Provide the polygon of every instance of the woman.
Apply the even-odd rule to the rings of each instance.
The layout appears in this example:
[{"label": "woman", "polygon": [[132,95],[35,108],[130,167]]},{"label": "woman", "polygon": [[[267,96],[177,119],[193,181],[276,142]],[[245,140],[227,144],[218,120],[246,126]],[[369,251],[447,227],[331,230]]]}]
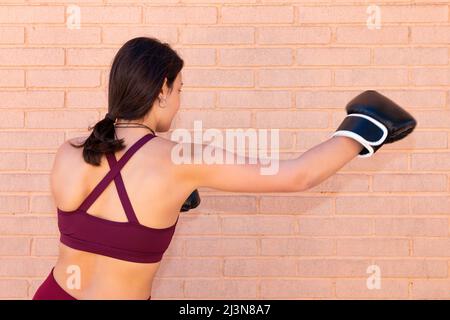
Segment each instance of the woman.
[{"label": "woman", "polygon": [[[309,150],[296,159],[280,161],[278,174],[260,175],[261,164],[233,164],[176,164],[172,159],[172,151],[178,143],[156,136],[154,132],[167,132],[180,105],[183,61],[169,45],[153,38],[138,37],[125,43],[114,58],[109,79],[108,112],[103,120],[98,121],[88,139],[67,141],[58,149],[51,174],[51,188],[58,213],[58,225],[61,232],[59,255],[56,264],[32,299],[147,299],[151,297],[152,283],[164,253],[169,245],[178,220],[181,206],[192,192],[201,186],[225,191],[246,192],[293,192],[307,190],[328,178],[356,156],[370,155],[382,145],[402,138],[411,132],[415,124],[412,118],[397,105],[372,91],[357,99],[373,99],[356,111],[347,108],[349,115],[331,138]],[[361,106],[356,99],[352,106]],[[236,155],[226,152],[235,159]]]}]

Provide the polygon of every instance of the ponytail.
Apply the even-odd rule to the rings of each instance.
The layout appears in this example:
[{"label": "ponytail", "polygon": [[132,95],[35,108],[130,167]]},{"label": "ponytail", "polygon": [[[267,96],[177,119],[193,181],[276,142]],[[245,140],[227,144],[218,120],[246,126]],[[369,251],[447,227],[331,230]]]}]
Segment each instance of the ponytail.
[{"label": "ponytail", "polygon": [[114,153],[125,148],[124,139],[117,140],[116,137],[114,125],[115,121],[108,112],[104,119],[96,123],[94,127],[89,127],[89,130],[93,130],[89,137],[80,145],[75,145],[69,142],[74,147],[79,148],[83,147],[83,157],[86,162],[93,165],[98,166],[100,165],[102,155],[106,153]]}]

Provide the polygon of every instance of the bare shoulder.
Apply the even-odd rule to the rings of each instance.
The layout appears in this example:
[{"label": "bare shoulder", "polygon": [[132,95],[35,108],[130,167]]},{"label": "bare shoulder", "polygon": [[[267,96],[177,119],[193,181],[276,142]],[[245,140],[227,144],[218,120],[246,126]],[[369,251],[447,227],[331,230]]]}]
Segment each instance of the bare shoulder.
[{"label": "bare shoulder", "polygon": [[[50,177],[51,183],[51,189],[55,202],[57,206],[63,203],[65,207],[70,208],[74,207],[77,203],[80,189],[79,181],[84,181],[85,171],[86,166],[82,164],[82,155],[83,149],[72,146],[71,143],[76,145],[80,144],[80,137],[76,137],[65,141],[58,148],[54,159]],[[60,187],[64,185],[64,189]]]},{"label": "bare shoulder", "polygon": [[154,137],[150,142],[152,143],[147,143],[143,148],[146,155],[148,155],[155,159],[162,160],[160,161],[166,162],[170,160],[172,149],[178,144],[175,142],[170,140],[163,137]]},{"label": "bare shoulder", "polygon": [[73,165],[73,161],[75,161],[79,158],[76,156],[81,156],[84,148],[77,148],[72,145],[78,145],[82,143],[87,137],[76,137],[68,140],[61,144],[57,150],[54,160],[53,167],[54,171],[55,170]]}]

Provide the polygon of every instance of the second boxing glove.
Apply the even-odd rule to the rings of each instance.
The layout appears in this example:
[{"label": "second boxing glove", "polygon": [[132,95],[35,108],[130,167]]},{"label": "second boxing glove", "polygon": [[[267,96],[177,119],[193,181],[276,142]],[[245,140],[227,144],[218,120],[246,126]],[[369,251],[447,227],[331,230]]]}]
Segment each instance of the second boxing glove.
[{"label": "second boxing glove", "polygon": [[190,195],[185,201],[182,206],[180,210],[181,212],[185,212],[195,208],[200,204],[200,198],[199,194],[197,190],[194,190]]}]

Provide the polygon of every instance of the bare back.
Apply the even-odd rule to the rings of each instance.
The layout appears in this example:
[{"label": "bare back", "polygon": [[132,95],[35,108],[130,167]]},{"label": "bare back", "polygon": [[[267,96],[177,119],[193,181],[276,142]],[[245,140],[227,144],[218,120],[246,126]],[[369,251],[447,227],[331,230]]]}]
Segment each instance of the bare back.
[{"label": "bare back", "polygon": [[[151,293],[152,281],[161,263],[135,263],[70,248],[60,242],[58,260],[54,270],[55,279],[68,293],[78,299],[94,299],[98,297],[116,299],[147,299]],[[170,160],[171,142],[157,136],[141,148],[122,168],[121,173],[129,198],[140,224],[153,228],[166,228],[173,225],[177,220],[181,206],[192,190],[175,179],[173,165]],[[58,151],[54,164],[51,181],[53,197],[57,208],[66,211],[75,210],[108,172],[110,168],[104,155],[100,166],[96,167],[86,163],[82,156],[82,148],[77,149],[66,143]],[[113,181],[108,186],[87,211],[91,215],[112,221],[127,222],[127,218]],[[70,289],[66,282],[69,275],[66,270],[71,265],[79,266],[81,273],[81,289]],[[124,137],[126,148],[115,154],[117,161],[139,137],[131,138]],[[71,142],[79,142],[81,138],[75,138]]]}]

